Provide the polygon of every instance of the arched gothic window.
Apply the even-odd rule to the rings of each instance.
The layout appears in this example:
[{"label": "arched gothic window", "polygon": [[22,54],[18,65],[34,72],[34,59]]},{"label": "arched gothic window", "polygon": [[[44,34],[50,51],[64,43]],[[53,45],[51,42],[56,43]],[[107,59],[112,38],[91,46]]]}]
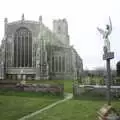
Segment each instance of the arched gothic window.
[{"label": "arched gothic window", "polygon": [[32,33],[26,28],[22,27],[20,28],[15,32],[14,39],[14,67],[32,67]]}]

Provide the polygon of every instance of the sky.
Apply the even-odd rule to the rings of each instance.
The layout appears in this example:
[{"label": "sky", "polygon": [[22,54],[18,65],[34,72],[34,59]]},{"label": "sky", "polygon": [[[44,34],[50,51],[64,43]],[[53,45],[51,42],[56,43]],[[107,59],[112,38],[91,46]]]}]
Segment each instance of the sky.
[{"label": "sky", "polygon": [[114,51],[115,55],[115,58],[111,60],[111,68],[116,69],[116,64],[120,59],[120,28],[120,1],[118,0],[2,0],[0,3],[0,39],[1,41],[4,36],[4,18],[7,17],[9,22],[20,20],[23,13],[24,13],[25,19],[28,20],[34,20],[38,21],[40,15],[42,15],[43,21],[43,23],[47,26],[52,30],[52,21],[55,19],[61,19],[66,18],[68,22],[68,28],[70,39],[70,45],[73,45],[82,59],[83,61],[83,65],[84,69],[89,69],[87,70],[95,69],[101,67],[106,67],[106,61],[103,61],[102,57],[103,55],[103,49],[104,41],[99,33],[96,28],[99,26],[100,28],[105,29],[105,25],[110,22],[109,21],[109,15],[111,18],[112,22],[113,30],[109,38],[110,40],[111,47],[111,51]]}]

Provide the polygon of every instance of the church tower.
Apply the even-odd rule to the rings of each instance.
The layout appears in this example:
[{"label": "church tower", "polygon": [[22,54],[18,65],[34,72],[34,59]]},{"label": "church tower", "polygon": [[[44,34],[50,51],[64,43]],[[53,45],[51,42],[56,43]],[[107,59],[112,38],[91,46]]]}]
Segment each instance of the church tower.
[{"label": "church tower", "polygon": [[57,35],[60,40],[65,46],[69,46],[69,41],[68,28],[68,24],[66,20],[67,19],[60,19],[58,20],[54,20],[53,23],[53,32]]}]

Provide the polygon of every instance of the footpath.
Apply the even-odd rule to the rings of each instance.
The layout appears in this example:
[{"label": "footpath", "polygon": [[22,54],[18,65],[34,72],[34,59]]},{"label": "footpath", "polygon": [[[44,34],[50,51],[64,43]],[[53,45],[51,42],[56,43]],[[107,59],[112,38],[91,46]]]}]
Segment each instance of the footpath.
[{"label": "footpath", "polygon": [[55,106],[68,100],[72,99],[73,95],[72,93],[65,93],[64,95],[64,99],[62,100],[60,100],[54,103],[43,108],[39,110],[37,110],[37,111],[27,115],[17,120],[25,120],[34,116],[41,113],[42,112],[51,108]]}]

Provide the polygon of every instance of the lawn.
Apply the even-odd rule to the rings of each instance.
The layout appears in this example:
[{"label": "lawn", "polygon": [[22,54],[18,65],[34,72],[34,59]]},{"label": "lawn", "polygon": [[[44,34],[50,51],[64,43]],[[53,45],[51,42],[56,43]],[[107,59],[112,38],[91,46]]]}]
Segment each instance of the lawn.
[{"label": "lawn", "polygon": [[[40,93],[30,93],[24,92],[4,91],[0,90],[0,114],[1,120],[15,120],[20,118],[46,106],[62,98],[59,98],[61,97],[49,95],[45,95]],[[86,96],[81,96],[78,101],[78,99],[73,99],[49,109],[27,120],[74,120],[95,120],[97,115],[97,111],[101,108],[101,106],[107,103],[105,99],[101,99],[97,96],[98,97],[93,97],[90,95]],[[59,84],[64,83],[64,92],[68,92],[72,93],[72,85],[73,81],[71,80],[56,80],[52,81],[48,80],[49,81],[27,81],[27,83],[42,83]],[[120,100],[118,101],[113,100],[112,105],[116,108],[120,110]]]},{"label": "lawn", "polygon": [[[66,102],[56,106],[46,111],[44,111],[44,112],[33,117],[28,119],[29,120],[34,120],[32,119],[37,120],[74,120],[72,119],[77,120],[96,120],[97,118],[97,112],[101,107],[102,106],[108,102],[105,100],[105,96],[103,99],[103,96],[93,96],[89,95],[87,96],[81,96],[81,98],[75,99],[70,100]],[[72,92],[72,85],[73,81],[69,80],[64,80],[64,91],[67,92]],[[116,109],[120,111],[120,101],[114,100],[113,99],[112,104]],[[99,78],[95,78],[93,79],[97,79]]]},{"label": "lawn", "polygon": [[[64,84],[64,80],[26,80],[26,83],[29,84]],[[22,81],[20,80],[8,80],[2,81],[0,80],[1,83],[4,83],[2,82],[7,83],[20,83]]]},{"label": "lawn", "polygon": [[29,80],[25,82],[30,83],[41,84],[39,83],[48,84],[64,84],[64,80]]},{"label": "lawn", "polygon": [[61,98],[54,96],[41,95],[32,93],[28,93],[16,92],[16,93],[12,91],[10,91],[6,93],[2,91],[0,95],[0,119],[3,120],[16,120],[24,116],[29,114],[30,113],[35,112],[35,111],[40,109],[52,103],[57,101],[57,100],[61,99]]},{"label": "lawn", "polygon": [[[25,92],[16,91],[4,89],[0,89],[0,114],[1,120],[15,120],[20,118],[30,113],[35,112],[35,111],[44,107],[62,98],[58,96],[46,95],[41,93]],[[64,83],[64,86],[65,92],[72,92],[72,81],[68,80],[61,80],[47,81],[43,80],[45,81],[27,81],[27,83],[42,83],[59,84]]]},{"label": "lawn", "polygon": [[72,93],[73,91],[72,87],[73,81],[71,80],[64,80],[64,92],[67,92]]},{"label": "lawn", "polygon": [[[94,100],[76,100],[72,99],[74,100],[70,100],[66,102],[56,106],[46,111],[44,111],[44,112],[33,117],[28,119],[29,120],[34,120],[32,119],[37,120],[96,120],[97,116],[97,112],[101,107],[103,105],[107,102],[106,101],[98,100],[92,101]],[[120,101],[115,101],[112,104],[116,107],[114,108],[120,109]]]}]

